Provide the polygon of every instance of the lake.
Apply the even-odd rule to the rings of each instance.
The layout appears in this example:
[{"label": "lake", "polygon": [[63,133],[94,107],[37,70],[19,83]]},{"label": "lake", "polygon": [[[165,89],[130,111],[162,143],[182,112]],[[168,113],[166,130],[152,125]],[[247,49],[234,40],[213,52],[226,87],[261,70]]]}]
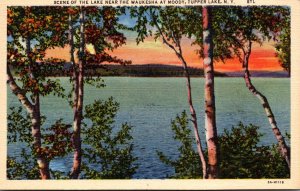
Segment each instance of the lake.
[{"label": "lake", "polygon": [[[168,156],[172,158],[176,158],[178,154],[177,149],[178,143],[173,140],[170,122],[173,119],[184,110],[189,112],[187,100],[187,95],[185,83],[185,78],[148,78],[116,77],[105,77],[104,80],[107,87],[99,89],[86,84],[84,104],[92,103],[96,99],[106,99],[112,95],[120,104],[120,109],[116,118],[116,126],[120,126],[121,123],[127,122],[133,126],[132,133],[134,146],[134,155],[138,157],[139,168],[133,178],[163,178],[174,173],[173,169],[161,163],[156,154],[156,150],[162,151]],[[261,144],[269,145],[276,142],[267,118],[261,105],[258,99],[249,92],[245,85],[243,78],[215,78],[215,90],[218,133],[222,133],[224,129],[229,129],[241,121],[245,124],[252,124],[260,126],[260,130],[264,135]],[[290,78],[253,78],[253,83],[267,98],[272,108],[280,129],[282,133],[290,131]],[[51,96],[41,99],[41,113],[47,116],[47,120],[46,125],[53,121],[63,117],[65,122],[71,122],[73,113],[66,100]],[[205,141],[204,128],[204,78],[192,78],[193,101],[197,113],[201,139]],[[68,171],[71,167],[71,156],[64,159],[56,160],[51,161],[50,167],[56,170]],[[8,107],[21,105],[8,88]],[[9,155],[18,155],[19,149],[10,144],[8,147]],[[69,78],[60,78],[63,86],[68,90],[70,89]]]}]

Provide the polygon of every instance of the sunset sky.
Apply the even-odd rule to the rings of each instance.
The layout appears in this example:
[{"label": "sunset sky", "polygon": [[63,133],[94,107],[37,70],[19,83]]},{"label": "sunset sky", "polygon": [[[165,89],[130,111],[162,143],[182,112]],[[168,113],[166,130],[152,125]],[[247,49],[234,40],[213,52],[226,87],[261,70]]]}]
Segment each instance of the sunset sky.
[{"label": "sunset sky", "polygon": [[[150,38],[146,39],[144,42],[137,45],[134,38],[130,35],[125,45],[115,50],[111,54],[120,58],[128,60],[132,60],[132,64],[162,64],[177,65],[181,65],[181,63],[176,56],[174,52],[170,48],[163,44],[160,40],[156,41]],[[251,70],[258,70],[279,71],[283,70],[282,69],[275,55],[275,49],[273,44],[267,42],[262,46],[255,44],[253,48],[252,53],[250,58],[250,62],[249,66]],[[193,67],[202,68],[202,61],[195,52],[196,46],[191,46],[189,41],[185,40],[182,45],[184,56],[189,66]],[[215,69],[218,71],[222,71],[226,72],[233,71],[237,71],[241,70],[241,65],[237,59],[231,59],[227,60],[225,64],[221,62],[215,63]],[[47,57],[54,57],[69,60],[69,48],[67,47],[65,48],[58,48],[46,51]]]},{"label": "sunset sky", "polygon": [[[122,59],[131,60],[133,64],[158,64],[181,65],[181,64],[174,52],[160,40],[154,41],[154,39],[150,37],[145,40],[144,42],[137,45],[135,40],[136,36],[136,32],[130,32],[126,31],[125,34],[127,38],[126,44],[119,48],[115,50],[112,54]],[[258,70],[279,71],[283,70],[275,56],[274,42],[266,42],[262,45],[254,44],[251,55],[249,64],[250,70]],[[202,68],[203,63],[201,59],[197,56],[195,52],[196,46],[191,46],[191,41],[187,39],[183,39],[182,44],[182,49],[186,60],[189,66],[192,67]],[[232,60],[227,60],[225,64],[221,62],[219,63],[215,63],[215,70],[220,71],[226,72],[233,71],[237,71],[241,70],[241,65],[237,59],[230,59]],[[66,60],[70,60],[69,55],[69,48],[67,47],[63,49],[61,48],[54,49],[47,51],[47,57],[52,57],[61,58]],[[135,21],[131,19],[126,15],[120,17],[120,22],[128,26],[134,26]]]},{"label": "sunset sky", "polygon": [[[181,65],[180,61],[175,54],[167,45],[163,44],[161,40],[155,41],[150,38],[143,43],[136,45],[135,39],[129,39],[126,45],[114,51],[113,54],[121,58],[125,59],[132,60],[133,64],[160,64]],[[275,71],[282,70],[277,58],[275,56],[275,49],[273,44],[267,42],[262,46],[255,44],[253,48],[249,66],[251,70],[264,70]],[[202,68],[203,63],[195,51],[197,47],[195,46],[191,46],[191,42],[188,40],[184,40],[182,44],[183,53],[186,60],[189,66],[194,67]],[[238,59],[227,60],[225,64],[221,62],[215,64],[215,69],[218,71],[236,71],[241,69]]]}]

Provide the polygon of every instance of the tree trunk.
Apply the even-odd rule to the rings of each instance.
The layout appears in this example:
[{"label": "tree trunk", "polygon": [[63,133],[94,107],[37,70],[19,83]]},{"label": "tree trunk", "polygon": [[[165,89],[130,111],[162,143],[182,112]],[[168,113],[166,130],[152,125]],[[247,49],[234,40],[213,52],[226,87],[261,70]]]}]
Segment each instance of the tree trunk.
[{"label": "tree trunk", "polygon": [[12,92],[12,93],[16,95],[18,99],[21,103],[26,109],[28,113],[32,113],[34,108],[32,107],[34,107],[27,97],[26,96],[23,90],[18,86],[13,77],[10,70],[9,65],[7,65],[7,82]]},{"label": "tree trunk", "polygon": [[218,150],[217,135],[215,106],[214,85],[214,79],[213,56],[213,45],[212,38],[211,15],[211,8],[204,6],[202,10],[203,22],[203,44],[204,64],[203,64],[205,79],[205,121],[206,137],[208,153],[208,178],[213,179],[218,177],[218,161],[219,163]]},{"label": "tree trunk", "polygon": [[[41,123],[40,106],[39,95],[38,90],[34,91],[33,94],[33,99],[34,103],[31,103],[22,89],[18,86],[13,77],[10,70],[9,66],[7,64],[7,81],[11,90],[17,97],[21,103],[26,109],[30,116],[31,120],[31,125],[33,141],[33,148],[37,155],[37,163],[39,168],[41,179],[50,179],[49,163],[41,152]],[[32,70],[32,64],[33,64],[29,56],[30,52],[30,39],[28,36],[26,39],[26,53],[30,62],[29,73],[31,80],[35,79],[34,78]]]},{"label": "tree trunk", "polygon": [[244,54],[243,64],[244,72],[244,77],[246,85],[250,92],[259,99],[263,107],[268,119],[271,126],[273,132],[280,148],[281,154],[284,158],[286,162],[290,169],[290,149],[286,144],[284,138],[281,133],[277,125],[274,114],[273,113],[266,97],[255,88],[251,81],[251,76],[248,68],[250,53],[251,55],[252,42],[250,41],[248,46]]},{"label": "tree trunk", "polygon": [[74,117],[73,121],[75,121],[75,116],[77,116],[77,112],[78,96],[78,67],[75,62],[74,53],[75,46],[74,45],[74,31],[72,17],[70,13],[69,18],[69,34],[68,39],[69,37],[70,53],[70,61],[72,65],[73,70],[72,73],[72,79],[74,84],[73,85],[74,90],[73,95],[73,106]]},{"label": "tree trunk", "polygon": [[11,90],[17,97],[24,107],[25,107],[31,118],[32,128],[33,146],[33,148],[36,150],[33,152],[37,152],[37,161],[40,173],[41,179],[50,179],[49,164],[45,157],[40,154],[39,150],[41,150],[41,141],[40,120],[40,114],[39,107],[36,106],[39,105],[39,99],[35,99],[36,101],[35,105],[32,104],[25,95],[22,91],[22,89],[18,86],[13,78],[13,77],[9,68],[9,66],[7,66],[7,80]]},{"label": "tree trunk", "polygon": [[174,40],[175,42],[176,40],[179,51],[177,51],[173,45],[168,42],[163,33],[155,18],[154,13],[155,12],[151,12],[151,15],[154,20],[154,23],[163,39],[163,43],[167,45],[176,53],[177,57],[181,60],[184,71],[184,72],[186,79],[186,83],[188,94],[188,103],[189,103],[192,120],[193,126],[197,147],[197,149],[202,167],[203,179],[207,178],[207,165],[204,154],[202,149],[201,140],[199,135],[198,128],[196,112],[193,105],[192,98],[192,93],[190,80],[190,76],[188,70],[187,64],[183,56],[179,38]]},{"label": "tree trunk", "polygon": [[81,168],[81,160],[82,156],[81,143],[81,129],[82,115],[83,117],[82,111],[83,107],[84,83],[84,76],[85,54],[85,35],[84,37],[85,29],[84,25],[85,23],[85,14],[83,9],[81,6],[80,15],[80,46],[79,55],[78,70],[79,68],[78,75],[78,98],[76,108],[76,112],[74,113],[74,117],[73,126],[74,130],[72,138],[74,150],[73,166],[72,169],[70,176],[73,179],[77,179],[79,176]]},{"label": "tree trunk", "polygon": [[205,157],[202,149],[201,140],[199,135],[198,128],[196,112],[193,105],[192,98],[192,94],[190,78],[187,65],[184,59],[181,55],[178,55],[182,62],[185,75],[186,79],[186,83],[188,96],[188,101],[190,109],[192,120],[195,137],[197,146],[197,150],[199,155],[202,167],[203,179],[206,179],[207,177],[207,166]]},{"label": "tree trunk", "polygon": [[41,152],[41,132],[40,128],[41,124],[40,109],[39,95],[37,93],[34,97],[35,103],[33,112],[30,113],[32,125],[32,135],[34,139],[33,144],[33,149],[34,147],[36,154],[37,152],[37,161],[41,177],[41,179],[50,179],[49,162],[48,160],[47,162],[46,156],[42,153]]},{"label": "tree trunk", "polygon": [[[32,125],[32,135],[34,139],[33,142],[33,147],[35,150],[33,151],[37,153],[37,161],[41,177],[41,179],[50,179],[49,163],[46,158],[46,157],[41,151],[42,146],[41,141],[41,118],[40,109],[39,90],[35,88],[34,87],[33,94],[33,100],[34,104],[33,105],[33,109],[30,113]],[[27,57],[29,60],[29,70],[30,80],[34,80],[36,84],[37,82],[38,84],[37,80],[34,75],[36,68],[33,65],[35,64],[32,60],[30,56],[29,56],[31,52],[31,46],[30,39],[29,35],[26,39],[26,51]]]}]

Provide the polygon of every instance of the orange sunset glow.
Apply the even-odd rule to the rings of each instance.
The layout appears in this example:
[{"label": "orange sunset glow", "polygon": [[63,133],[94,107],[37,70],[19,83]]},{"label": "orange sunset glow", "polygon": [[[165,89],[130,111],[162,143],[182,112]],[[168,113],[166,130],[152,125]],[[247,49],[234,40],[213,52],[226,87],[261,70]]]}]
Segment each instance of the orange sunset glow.
[{"label": "orange sunset glow", "polygon": [[[131,60],[133,64],[160,64],[177,65],[181,65],[180,61],[175,54],[173,50],[168,47],[159,40],[155,41],[151,38],[147,38],[146,40],[138,45],[136,44],[135,40],[131,39],[128,40],[125,45],[113,51],[112,55],[116,56],[122,59]],[[278,61],[278,57],[275,57],[275,52],[274,43],[265,42],[262,46],[254,44],[251,55],[249,64],[250,70],[282,71],[283,70]],[[191,46],[190,40],[185,39],[182,43],[182,48],[184,56],[186,60],[190,67],[202,68],[202,59],[199,58],[195,51],[197,46]],[[220,62],[215,63],[215,70],[223,72],[236,71],[241,71],[241,65],[237,59],[231,59],[226,61],[226,63]],[[49,50],[46,53],[47,57],[52,57],[64,59],[68,61],[69,59],[69,46],[64,48],[57,48]]]}]

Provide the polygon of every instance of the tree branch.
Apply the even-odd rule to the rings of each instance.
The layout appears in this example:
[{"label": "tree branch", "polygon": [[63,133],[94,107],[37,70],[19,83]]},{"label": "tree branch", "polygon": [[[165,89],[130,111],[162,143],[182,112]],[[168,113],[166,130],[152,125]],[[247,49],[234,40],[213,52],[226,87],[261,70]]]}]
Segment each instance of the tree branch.
[{"label": "tree branch", "polygon": [[169,43],[163,34],[163,33],[157,22],[157,21],[153,13],[154,12],[151,12],[151,16],[153,19],[153,21],[158,30],[162,37],[163,43],[164,43],[168,46],[173,50],[174,50],[177,56],[179,55],[179,53],[173,45]]},{"label": "tree branch", "polygon": [[9,84],[10,88],[12,91],[12,93],[16,95],[19,100],[25,107],[28,111],[30,113],[32,113],[34,109],[34,108],[33,104],[29,101],[24,92],[17,84],[14,79],[11,73],[9,66],[7,64],[7,83]]}]

